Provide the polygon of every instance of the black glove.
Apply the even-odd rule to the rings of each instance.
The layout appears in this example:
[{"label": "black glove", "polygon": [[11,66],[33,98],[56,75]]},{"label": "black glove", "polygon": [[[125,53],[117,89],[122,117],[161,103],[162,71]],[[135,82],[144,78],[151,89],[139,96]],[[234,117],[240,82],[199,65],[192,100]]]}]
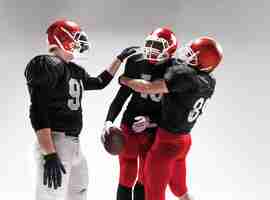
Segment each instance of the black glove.
[{"label": "black glove", "polygon": [[133,46],[126,48],[117,56],[117,57],[122,63],[124,59],[136,52],[136,49],[141,48],[138,46]]},{"label": "black glove", "polygon": [[44,185],[48,185],[49,188],[53,187],[52,186],[53,184],[54,188],[55,189],[56,189],[61,186],[62,180],[62,173],[66,174],[65,168],[64,167],[56,153],[50,153],[52,154],[45,155],[44,158],[45,162],[44,166],[43,183]]}]

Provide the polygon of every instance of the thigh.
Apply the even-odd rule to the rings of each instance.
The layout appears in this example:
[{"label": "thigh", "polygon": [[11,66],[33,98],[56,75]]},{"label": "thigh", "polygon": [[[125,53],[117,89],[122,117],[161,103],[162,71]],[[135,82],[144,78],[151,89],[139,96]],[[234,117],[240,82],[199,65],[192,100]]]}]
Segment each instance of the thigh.
[{"label": "thigh", "polygon": [[143,179],[145,187],[146,199],[149,200],[165,200],[165,193],[166,187],[169,182],[171,175],[172,168],[173,164],[172,164],[174,160],[173,157],[169,157],[164,154],[161,153],[164,146],[164,145],[159,146],[161,145],[158,143],[154,143],[153,147],[151,148],[146,157],[143,173]]},{"label": "thigh", "polygon": [[89,181],[88,172],[88,168],[86,159],[84,155],[80,152],[79,152],[74,161],[71,169],[68,186],[67,197],[66,199],[69,200],[86,200],[87,198],[87,193]]},{"label": "thigh", "polygon": [[139,165],[138,182],[142,184],[143,184],[144,174],[143,174],[145,163],[146,156],[148,152],[153,144],[154,140],[154,136],[153,134],[143,133],[139,135],[140,144],[139,157]]},{"label": "thigh", "polygon": [[139,145],[139,141],[137,135],[132,132],[127,126],[122,125],[121,127],[125,136],[126,143],[125,144],[125,149],[121,153],[119,156],[120,172],[119,183],[124,186],[127,187],[131,187],[133,186],[135,182],[137,177],[138,165]]},{"label": "thigh", "polygon": [[67,145],[65,139],[61,139],[57,137],[53,139],[59,156],[65,168],[67,174],[63,174],[62,179],[62,185],[58,189],[48,188],[48,186],[43,185],[44,162],[43,158],[42,151],[38,144],[37,143],[35,149],[36,171],[36,200],[57,200],[64,199],[68,189],[68,185],[71,168],[72,162],[72,157],[73,149],[71,146]]},{"label": "thigh", "polygon": [[140,142],[137,134],[132,131],[132,129],[127,126],[122,124],[121,126],[121,130],[122,128],[125,139],[125,145],[124,149],[121,153],[120,156],[132,158],[134,158],[138,156],[140,148]]},{"label": "thigh", "polygon": [[144,175],[146,190],[146,194],[147,200],[165,200],[165,192],[166,188],[169,183],[172,176],[173,171],[176,160],[185,157],[186,154],[189,148],[189,136],[175,135],[177,134],[169,133],[162,129],[158,129],[155,141],[149,152],[147,154],[145,164]]}]

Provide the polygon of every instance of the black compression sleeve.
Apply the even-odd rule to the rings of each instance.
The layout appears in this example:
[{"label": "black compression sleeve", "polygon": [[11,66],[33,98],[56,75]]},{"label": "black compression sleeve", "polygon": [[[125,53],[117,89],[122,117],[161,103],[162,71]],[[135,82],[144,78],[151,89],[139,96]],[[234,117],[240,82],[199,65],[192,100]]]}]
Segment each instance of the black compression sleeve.
[{"label": "black compression sleeve", "polygon": [[101,74],[96,77],[91,77],[86,73],[85,79],[83,83],[84,85],[84,89],[87,90],[91,90],[102,89],[106,87],[110,82],[113,78],[113,76],[106,70],[101,73]]},{"label": "black compression sleeve", "polygon": [[121,86],[117,93],[117,94],[114,99],[110,106],[106,119],[106,121],[110,121],[113,122],[116,118],[120,112],[126,100],[130,95],[132,91],[131,89],[125,86]]}]

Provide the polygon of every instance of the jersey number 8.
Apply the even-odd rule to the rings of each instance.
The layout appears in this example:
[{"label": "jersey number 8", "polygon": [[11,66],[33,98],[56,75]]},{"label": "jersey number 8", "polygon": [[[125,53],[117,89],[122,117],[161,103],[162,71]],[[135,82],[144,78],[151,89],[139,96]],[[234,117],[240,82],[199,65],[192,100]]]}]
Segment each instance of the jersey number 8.
[{"label": "jersey number 8", "polygon": [[193,108],[189,113],[188,118],[188,122],[191,123],[195,121],[199,116],[199,115],[203,113],[210,99],[208,98],[206,99],[202,97],[200,98],[194,103]]}]

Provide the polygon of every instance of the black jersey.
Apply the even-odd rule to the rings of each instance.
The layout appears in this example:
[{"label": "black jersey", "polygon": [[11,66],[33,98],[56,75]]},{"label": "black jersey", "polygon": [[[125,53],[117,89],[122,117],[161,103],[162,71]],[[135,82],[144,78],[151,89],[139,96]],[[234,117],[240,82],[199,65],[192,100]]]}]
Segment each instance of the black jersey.
[{"label": "black jersey", "polygon": [[198,71],[189,66],[182,63],[169,68],[165,75],[165,79],[166,83],[169,93],[164,94],[162,101],[162,120],[159,126],[173,133],[189,133],[194,125],[197,119],[202,113],[208,101],[213,94],[216,82],[212,76],[205,72]]},{"label": "black jersey", "polygon": [[112,77],[109,72],[105,71],[101,73],[98,77],[90,77],[88,73],[81,67],[71,62],[68,63],[55,56],[47,55],[41,55],[32,59],[28,64],[25,71],[25,76],[26,78],[31,101],[30,110],[30,117],[33,128],[37,130],[44,128],[50,128],[55,131],[62,131],[68,133],[66,134],[77,136],[80,132],[82,128],[82,114],[81,101],[84,90],[102,89],[111,81]]},{"label": "black jersey", "polygon": [[[132,96],[123,115],[122,119],[122,123],[124,123],[131,127],[133,123],[136,116],[149,116],[152,122],[158,123],[160,119],[161,113],[161,102],[162,94],[153,94],[149,95],[136,92],[131,89],[127,87],[122,85],[119,90],[110,107],[106,120],[113,122],[121,110],[122,107],[128,97],[132,94]],[[132,56],[127,60],[125,68],[124,75],[130,78],[142,79],[146,80],[151,81],[163,78],[166,71],[173,61],[171,59],[165,63],[157,65],[150,64],[144,57],[142,54],[138,54]]]}]

